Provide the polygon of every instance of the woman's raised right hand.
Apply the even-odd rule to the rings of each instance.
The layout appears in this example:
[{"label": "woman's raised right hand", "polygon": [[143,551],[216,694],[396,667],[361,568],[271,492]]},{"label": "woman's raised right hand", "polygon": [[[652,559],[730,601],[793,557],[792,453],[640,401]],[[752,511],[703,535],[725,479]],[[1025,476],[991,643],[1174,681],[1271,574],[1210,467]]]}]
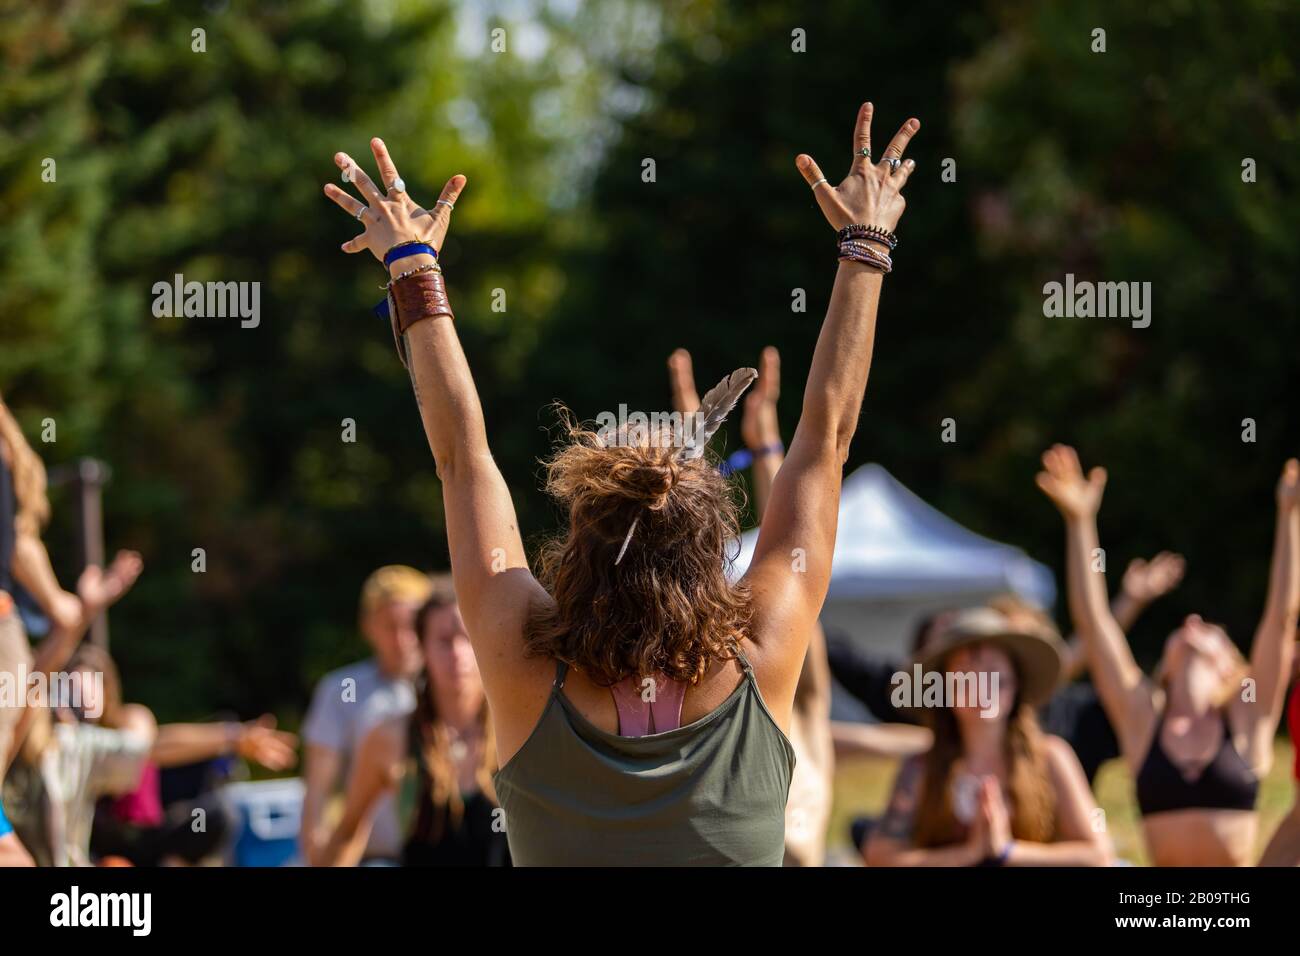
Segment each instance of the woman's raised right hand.
[{"label": "woman's raised right hand", "polygon": [[832,227],[837,230],[851,224],[875,226],[894,231],[906,205],[900,191],[916,165],[910,158],[895,165],[890,160],[900,161],[911,138],[920,128],[920,121],[914,117],[906,121],[875,163],[870,162],[872,105],[869,101],[860,107],[854,131],[852,163],[848,175],[838,186],[831,186],[811,156],[802,153],[796,159],[796,165],[813,192],[820,207]]}]

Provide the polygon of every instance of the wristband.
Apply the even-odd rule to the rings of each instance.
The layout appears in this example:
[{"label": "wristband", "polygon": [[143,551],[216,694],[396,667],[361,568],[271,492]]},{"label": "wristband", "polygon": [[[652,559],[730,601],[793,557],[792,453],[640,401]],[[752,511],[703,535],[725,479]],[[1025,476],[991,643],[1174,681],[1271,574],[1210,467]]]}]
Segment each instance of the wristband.
[{"label": "wristband", "polygon": [[387,297],[382,305],[392,328],[396,349],[404,367],[408,365],[403,336],[409,328],[419,321],[441,315],[454,319],[447,295],[442,272],[438,270],[416,270],[390,283]]},{"label": "wristband", "polygon": [[763,446],[756,450],[742,449],[736,451],[719,464],[719,471],[724,477],[751,466],[756,459],[779,453],[784,453],[784,446],[782,442],[778,441],[772,444]]},{"label": "wristband", "polygon": [[837,241],[842,242],[853,239],[868,239],[880,242],[886,245],[891,253],[895,249],[898,243],[897,235],[891,231],[878,226],[862,224],[850,224],[837,231]]},{"label": "wristband", "polygon": [[725,477],[750,466],[754,457],[752,453],[746,449],[739,449],[719,464],[719,471]]},{"label": "wristband", "polygon": [[430,255],[436,259],[438,254],[436,249],[423,241],[415,240],[396,244],[387,251],[383,259],[385,268],[390,267],[393,262],[406,257],[422,254]]}]

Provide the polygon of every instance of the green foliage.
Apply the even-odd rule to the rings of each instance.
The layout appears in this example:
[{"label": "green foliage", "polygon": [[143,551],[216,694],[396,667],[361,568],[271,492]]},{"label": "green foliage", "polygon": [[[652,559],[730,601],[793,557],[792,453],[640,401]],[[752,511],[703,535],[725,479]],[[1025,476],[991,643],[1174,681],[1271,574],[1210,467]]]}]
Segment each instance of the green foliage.
[{"label": "green foliage", "polygon": [[[786,374],[782,413],[788,438],[835,266],[830,234],[792,160],[806,150],[835,178],[849,167],[851,119],[862,99],[876,102],[876,153],[908,115],[923,119],[895,274],[886,281],[873,373],[851,467],[872,459],[966,524],[1051,560],[1062,551],[1060,524],[1031,484],[1038,451],[1066,439],[1113,473],[1101,529],[1115,569],[1131,556],[1171,547],[1189,555],[1189,581],[1138,639],[1153,654],[1162,625],[1190,609],[1224,620],[1244,640],[1262,601],[1274,477],[1300,437],[1288,397],[1300,344],[1294,296],[1298,173],[1294,4],[1258,0],[1219,10],[1178,0],[1105,6],[989,2],[930,9],[873,2],[633,2],[526,5],[494,20],[481,4],[331,0],[199,4],[74,0],[39,5],[0,0],[0,217],[0,386],[34,436],[41,417],[58,420],[59,443],[40,448],[50,465],[93,453],[115,469],[107,497],[108,545],[139,547],[149,566],[136,593],[113,614],[113,640],[131,695],[154,705],[164,719],[274,709],[292,723],[315,676],[363,652],[353,628],[358,584],[379,563],[446,564],[441,497],[407,382],[385,326],[368,314],[383,273],[371,259],[337,251],[356,226],[320,193],[339,148],[365,161],[369,136],[383,135],[413,193],[429,201],[454,172],[470,177],[443,258],[494,445],[530,540],[556,526],[556,514],[536,489],[557,399],[585,418],[616,407],[665,408],[667,354],[690,347],[702,386],[777,344]],[[1153,283],[1153,325],[1140,331],[1119,320],[1044,318],[1041,286],[1064,276]],[[189,280],[260,281],[262,322],[154,317],[151,287],[179,272]],[[70,502],[60,496],[50,540],[69,574]],[[489,50],[491,27],[507,28],[507,52]],[[1259,443],[1240,442],[1244,417],[1258,421]],[[957,419],[957,444],[938,440],[945,417]],[[207,550],[207,574],[189,571],[194,547]],[[1107,53],[1090,52],[1093,28],[1107,29]],[[1241,182],[1243,158],[1257,161],[1258,183]],[[41,181],[43,158],[57,160],[57,182]],[[956,159],[957,182],[940,181],[943,159]],[[807,312],[791,313],[792,290],[806,290]],[[356,421],[356,444],[339,440],[345,418]],[[206,53],[191,51],[194,28],[206,29]],[[807,53],[791,50],[793,29],[806,31]],[[642,182],[643,159],[655,159],[656,183]]]}]

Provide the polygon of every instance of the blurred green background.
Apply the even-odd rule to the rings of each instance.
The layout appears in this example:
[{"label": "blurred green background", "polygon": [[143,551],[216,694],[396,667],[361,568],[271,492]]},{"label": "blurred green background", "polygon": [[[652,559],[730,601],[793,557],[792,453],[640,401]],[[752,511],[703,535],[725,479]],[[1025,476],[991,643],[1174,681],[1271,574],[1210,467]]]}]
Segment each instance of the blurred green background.
[{"label": "blurred green background", "polygon": [[[151,3],[140,0],[0,0],[0,388],[34,439],[45,416],[57,420],[57,443],[35,445],[50,466],[93,454],[114,468],[106,496],[107,544],[144,552],[146,576],[112,616],[112,642],[129,694],[168,720],[272,711],[295,727],[316,677],[364,652],[354,621],[362,578],[383,562],[446,567],[442,500],[413,399],[386,326],[368,312],[384,274],[372,258],[338,252],[357,226],[320,194],[337,149],[368,158],[368,137],[383,135],[413,195],[428,203],[454,172],[470,177],[443,254],[460,330],[482,393],[492,442],[530,541],[555,528],[558,516],[537,489],[559,399],[587,419],[606,409],[667,407],[665,356],[688,346],[704,384],[777,344],[784,358],[783,426],[789,435],[835,267],[831,235],[792,159],[807,150],[833,178],[847,171],[856,106],[874,100],[878,151],[908,115],[922,118],[895,273],[887,280],[871,383],[850,467],[877,460],[924,498],[978,532],[1017,544],[1060,570],[1063,535],[1054,511],[1032,485],[1038,453],[1059,439],[1112,472],[1101,527],[1112,568],[1167,547],[1188,555],[1188,580],[1132,634],[1139,656],[1150,663],[1174,620],[1195,609],[1247,642],[1263,600],[1277,471],[1300,446],[1293,390],[1300,361],[1296,282],[1300,275],[1299,6],[1284,0],[1235,2],[893,4],[844,0],[806,4],[746,0],[457,3],[371,0]],[[1152,282],[1152,323],[1043,317],[1043,284],[1069,272],[1091,280]],[[261,281],[261,322],[153,317],[151,287],[179,272],[188,280]],[[50,544],[64,576],[75,577],[71,495],[57,492]],[[956,419],[957,442],[941,442],[942,419]],[[190,571],[196,547],[207,551],[207,573]],[[807,312],[791,311],[794,289],[807,290]],[[42,182],[43,159],[56,160],[57,181]],[[356,443],[340,441],[346,418],[356,421]],[[1244,418],[1256,421],[1257,441],[1242,442]],[[655,159],[656,182],[642,181],[643,159]],[[1254,160],[1258,181],[1242,182],[1243,160]]]}]

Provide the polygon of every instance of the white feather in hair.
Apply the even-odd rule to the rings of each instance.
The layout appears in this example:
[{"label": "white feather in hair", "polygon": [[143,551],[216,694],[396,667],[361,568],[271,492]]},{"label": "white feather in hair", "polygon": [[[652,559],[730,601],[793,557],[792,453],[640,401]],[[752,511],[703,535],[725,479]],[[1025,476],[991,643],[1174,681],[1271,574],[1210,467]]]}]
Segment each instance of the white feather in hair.
[{"label": "white feather in hair", "polygon": [[722,425],[745,391],[756,380],[758,373],[754,368],[742,368],[733,372],[706,393],[693,420],[697,424],[693,434],[686,437],[684,446],[677,454],[678,460],[687,461],[697,459],[703,455],[709,441]]}]

